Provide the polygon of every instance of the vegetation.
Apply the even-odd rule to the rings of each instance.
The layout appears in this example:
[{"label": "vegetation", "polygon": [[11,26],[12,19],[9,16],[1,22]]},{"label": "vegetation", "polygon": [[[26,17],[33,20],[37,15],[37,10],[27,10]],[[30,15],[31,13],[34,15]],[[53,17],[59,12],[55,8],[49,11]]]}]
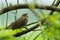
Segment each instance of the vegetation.
[{"label": "vegetation", "polygon": [[[17,4],[16,5],[12,5],[12,3],[8,4],[10,5],[8,6],[7,0],[5,0],[6,2],[7,7],[1,9],[0,12],[0,16],[6,13],[6,11],[7,13],[6,17],[7,15],[6,19],[7,17],[6,22],[6,27],[4,28],[5,27],[0,28],[0,40],[60,40],[60,4],[59,6],[60,1],[58,0],[53,0],[55,1],[51,4],[53,5],[48,6],[44,5],[40,5],[36,4],[36,2],[37,0],[32,1],[34,2],[29,3],[28,0],[24,1],[27,3],[25,4],[19,4],[19,0],[17,0]],[[10,12],[14,14],[14,20],[17,20],[17,15],[19,10],[17,9],[22,9],[20,10],[24,9],[28,9],[27,8],[31,11],[34,16],[36,17],[37,21],[33,22],[30,23],[25,26],[29,29],[22,28],[16,29],[15,30],[9,29],[4,29],[9,26],[7,26],[8,24],[8,18],[9,14],[8,16],[9,13],[8,12],[11,11],[16,10],[14,12]],[[50,12],[46,11],[48,10],[52,10]],[[39,12],[37,12],[36,8],[37,10],[38,8]],[[47,10],[45,11],[42,10]],[[9,9],[8,10],[8,8],[9,8]],[[29,14],[29,13],[28,12],[28,14]],[[31,25],[32,25],[32,26],[31,27]],[[18,36],[17,37],[17,35],[18,35]]]}]

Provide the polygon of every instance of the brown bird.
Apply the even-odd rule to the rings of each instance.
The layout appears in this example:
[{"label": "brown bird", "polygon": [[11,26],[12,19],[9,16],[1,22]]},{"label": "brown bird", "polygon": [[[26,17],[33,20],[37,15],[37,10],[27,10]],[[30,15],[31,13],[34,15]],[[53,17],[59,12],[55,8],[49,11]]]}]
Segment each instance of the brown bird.
[{"label": "brown bird", "polygon": [[27,24],[28,20],[28,16],[26,12],[25,14],[24,14],[18,19],[10,24],[7,28],[8,29],[9,28],[13,29],[17,29],[22,28],[22,27],[28,29],[25,27],[23,27]]}]

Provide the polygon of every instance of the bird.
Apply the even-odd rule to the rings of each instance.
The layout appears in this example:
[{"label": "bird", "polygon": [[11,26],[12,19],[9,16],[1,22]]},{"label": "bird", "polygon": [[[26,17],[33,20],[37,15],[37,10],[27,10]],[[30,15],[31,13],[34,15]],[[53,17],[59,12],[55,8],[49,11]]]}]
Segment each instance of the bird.
[{"label": "bird", "polygon": [[27,27],[23,27],[27,24],[28,20],[28,14],[27,13],[23,13],[25,14],[21,14],[23,15],[15,21],[10,24],[6,29],[10,28],[14,30],[14,29],[25,28],[27,29]]}]

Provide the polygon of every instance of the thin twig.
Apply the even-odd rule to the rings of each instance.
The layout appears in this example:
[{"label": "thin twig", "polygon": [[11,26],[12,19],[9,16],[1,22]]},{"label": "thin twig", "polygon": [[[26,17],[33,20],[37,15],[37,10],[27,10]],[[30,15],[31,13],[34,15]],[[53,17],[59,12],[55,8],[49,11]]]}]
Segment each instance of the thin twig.
[{"label": "thin twig", "polygon": [[52,4],[52,6],[53,6],[56,0],[54,0]]},{"label": "thin twig", "polygon": [[[4,25],[4,16],[3,14],[2,21],[2,25]],[[2,4],[2,8],[4,8],[4,5],[2,0],[1,0]]]},{"label": "thin twig", "polygon": [[[55,3],[56,0],[54,0],[54,1],[53,3],[52,6],[56,6],[57,7],[59,5],[60,1],[59,0],[57,0],[57,2]],[[54,10],[49,13],[50,16],[52,14],[54,13]],[[54,3],[55,3],[55,4]]]},{"label": "thin twig", "polygon": [[[8,19],[8,13],[7,11],[6,22],[6,27],[7,29]],[[8,8],[8,4],[7,0],[5,0],[7,6]]]},{"label": "thin twig", "polygon": [[[15,20],[16,22],[18,10],[16,10],[15,16]],[[19,0],[17,0],[17,6],[19,4]]]}]

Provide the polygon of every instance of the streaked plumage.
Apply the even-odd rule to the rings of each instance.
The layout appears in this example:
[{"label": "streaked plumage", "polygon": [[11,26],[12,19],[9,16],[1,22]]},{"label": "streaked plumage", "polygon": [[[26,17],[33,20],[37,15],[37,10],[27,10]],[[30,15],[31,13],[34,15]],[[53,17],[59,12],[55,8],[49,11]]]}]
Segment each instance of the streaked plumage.
[{"label": "streaked plumage", "polygon": [[13,22],[8,26],[8,28],[11,27],[11,29],[17,29],[23,27],[27,24],[28,20],[28,17],[26,12],[25,14],[23,14],[20,18]]}]

